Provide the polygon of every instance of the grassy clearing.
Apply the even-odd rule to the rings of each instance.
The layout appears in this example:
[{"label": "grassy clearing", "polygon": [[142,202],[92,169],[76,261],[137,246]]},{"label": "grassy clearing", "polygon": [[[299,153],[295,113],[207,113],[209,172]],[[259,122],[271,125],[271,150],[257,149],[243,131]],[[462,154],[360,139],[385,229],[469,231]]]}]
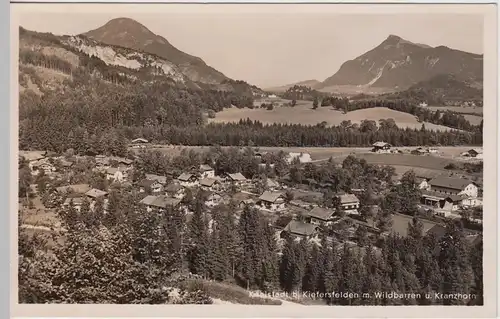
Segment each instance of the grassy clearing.
[{"label": "grassy clearing", "polygon": [[[265,124],[282,123],[310,125],[314,125],[325,122],[330,126],[338,125],[343,121],[349,121],[360,124],[362,120],[373,120],[377,122],[381,119],[386,119],[390,118],[394,119],[399,127],[404,128],[414,128],[419,129],[422,125],[414,115],[385,108],[372,108],[353,111],[346,114],[338,110],[334,110],[330,107],[319,107],[315,110],[312,109],[312,102],[306,101],[299,101],[295,107],[277,107],[272,110],[262,109],[263,108],[249,109],[227,108],[222,111],[217,113],[215,119],[209,119],[209,122],[224,123],[237,122],[242,119],[246,119],[257,120]],[[443,126],[425,122],[424,123],[427,129],[440,130],[450,130],[450,128]]]},{"label": "grassy clearing", "polygon": [[218,282],[199,279],[194,279],[187,282],[187,290],[192,291],[200,290],[208,294],[212,298],[236,304],[253,305],[280,305],[283,303],[279,300],[251,296],[248,291],[236,285]]},{"label": "grassy clearing", "polygon": [[465,119],[471,123],[473,125],[479,125],[483,119],[483,117],[482,116],[470,115],[464,115]]},{"label": "grassy clearing", "polygon": [[425,107],[434,111],[438,110],[443,111],[449,110],[452,111],[459,113],[472,113],[483,114],[483,108],[481,107],[461,106],[427,106],[429,107]]},{"label": "grassy clearing", "polygon": [[[408,227],[408,223],[412,222],[412,217],[410,216],[405,215],[401,214],[393,214],[392,217],[393,222],[392,227],[392,232],[404,237],[407,236]],[[425,233],[437,224],[437,223],[421,218],[420,219],[421,223],[422,221],[423,227],[423,232]]]}]

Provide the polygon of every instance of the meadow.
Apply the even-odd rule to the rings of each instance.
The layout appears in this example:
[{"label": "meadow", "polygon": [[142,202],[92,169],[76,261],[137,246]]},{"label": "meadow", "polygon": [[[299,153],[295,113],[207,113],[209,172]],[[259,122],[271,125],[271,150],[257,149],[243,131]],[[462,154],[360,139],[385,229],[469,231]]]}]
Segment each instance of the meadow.
[{"label": "meadow", "polygon": [[[358,124],[365,120],[372,120],[377,122],[382,119],[394,119],[397,125],[402,128],[409,128],[420,129],[422,125],[415,116],[410,114],[393,110],[386,108],[372,108],[353,111],[345,114],[341,111],[335,110],[330,107],[318,107],[315,111],[312,107],[312,102],[306,101],[298,101],[295,107],[284,106],[280,107],[276,107],[272,110],[268,110],[264,108],[259,108],[251,109],[247,108],[241,109],[233,107],[225,109],[217,113],[214,119],[209,119],[209,123],[211,122],[220,123],[237,122],[242,119],[256,120],[265,124],[282,123],[310,125],[316,125],[320,123],[325,122],[327,126],[334,126],[339,125],[344,121],[350,121]],[[430,123],[424,122],[426,128],[434,130],[450,130],[450,128],[443,126]]]},{"label": "meadow", "polygon": [[443,111],[449,110],[454,112],[461,113],[466,113],[471,114],[476,113],[474,114],[482,115],[483,113],[483,107],[463,106],[427,106],[426,108],[430,109],[434,111],[438,110]]}]

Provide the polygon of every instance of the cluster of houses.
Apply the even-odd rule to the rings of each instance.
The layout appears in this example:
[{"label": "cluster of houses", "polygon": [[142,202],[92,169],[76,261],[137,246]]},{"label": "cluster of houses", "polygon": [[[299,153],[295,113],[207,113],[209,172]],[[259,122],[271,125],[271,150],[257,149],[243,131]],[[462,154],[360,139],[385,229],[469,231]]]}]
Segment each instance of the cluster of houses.
[{"label": "cluster of houses", "polygon": [[423,207],[431,209],[438,215],[445,217],[451,217],[457,210],[483,206],[482,205],[482,200],[477,183],[466,179],[454,177],[444,176],[430,177],[432,176],[418,176],[419,187],[422,191],[421,203]]},{"label": "cluster of houses", "polygon": [[[177,208],[188,215],[192,214],[183,200],[188,193],[195,194],[200,192],[208,210],[222,203],[235,205],[236,219],[245,207],[253,207],[269,217],[278,235],[290,234],[298,238],[314,239],[319,233],[319,229],[324,226],[344,228],[347,223],[349,230],[363,227],[373,234],[380,234],[380,230],[372,222],[360,218],[360,203],[357,189],[350,192],[336,194],[342,213],[333,208],[323,207],[322,193],[288,187],[273,179],[266,179],[264,189],[257,193],[256,183],[261,181],[250,180],[240,173],[217,175],[213,167],[205,164],[180,174],[175,178],[146,173],[142,180],[131,183],[129,174],[133,168],[133,160],[127,158],[96,156],[94,170],[101,172],[110,182],[127,183],[142,195],[139,203],[147,212]],[[446,176],[418,176],[418,187],[422,190],[421,207],[443,217],[452,217],[459,209],[482,206],[481,195],[477,184],[466,179]],[[79,211],[86,198],[90,203],[92,209],[99,198],[103,200],[105,210],[107,206],[108,190],[93,189],[87,184],[56,187],[57,194],[64,198],[63,207],[71,205]],[[20,154],[27,160],[34,176],[42,169],[47,175],[52,174],[56,169],[43,153]],[[291,153],[288,158],[289,163],[295,159],[303,163],[310,162],[310,155],[303,153]],[[391,145],[378,141],[374,146],[374,152],[390,152]],[[64,158],[58,158],[59,163],[65,167],[70,166]],[[378,206],[368,207],[375,216],[378,211]],[[264,154],[256,153],[257,157]]]}]

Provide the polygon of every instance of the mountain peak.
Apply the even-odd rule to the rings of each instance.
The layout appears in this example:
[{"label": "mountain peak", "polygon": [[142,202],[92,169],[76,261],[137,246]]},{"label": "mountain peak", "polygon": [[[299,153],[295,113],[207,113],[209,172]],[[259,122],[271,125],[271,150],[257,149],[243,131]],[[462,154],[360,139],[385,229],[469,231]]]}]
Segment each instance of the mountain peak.
[{"label": "mountain peak", "polygon": [[391,34],[387,37],[386,41],[388,41],[401,40],[402,38],[396,35]]},{"label": "mountain peak", "polygon": [[225,75],[214,69],[206,65],[204,61],[198,57],[192,56],[175,48],[169,41],[161,36],[154,33],[142,24],[133,19],[125,17],[121,17],[110,20],[105,24],[98,28],[84,33],[83,35],[99,42],[110,45],[114,45],[141,51],[156,55],[185,69],[189,69],[188,73],[191,80],[198,82],[202,82],[211,84],[220,82],[228,79]]}]

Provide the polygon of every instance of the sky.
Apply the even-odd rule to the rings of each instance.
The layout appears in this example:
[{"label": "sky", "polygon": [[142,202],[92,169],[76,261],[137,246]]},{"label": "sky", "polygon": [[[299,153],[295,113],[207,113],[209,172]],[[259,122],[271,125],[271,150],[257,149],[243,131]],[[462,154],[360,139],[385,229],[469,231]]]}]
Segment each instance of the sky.
[{"label": "sky", "polygon": [[113,7],[101,5],[88,5],[84,8],[70,7],[63,8],[60,4],[56,10],[29,9],[17,14],[19,24],[28,30],[74,35],[98,28],[113,18],[126,17],[136,20],[155,33],[162,36],[178,49],[201,58],[208,64],[231,78],[266,88],[314,79],[321,81],[334,74],[345,61],[353,59],[378,45],[391,34],[397,35],[409,41],[435,46],[444,45],[455,49],[483,54],[483,18],[482,14],[434,13],[432,9],[418,13],[392,13],[381,12],[377,14],[359,13],[343,13],[338,10],[275,10],[269,5],[262,5],[256,10],[243,10],[244,5],[238,5],[238,10],[227,9],[229,5],[199,5],[184,5],[173,8],[170,4],[147,9],[144,5],[132,7]]}]

